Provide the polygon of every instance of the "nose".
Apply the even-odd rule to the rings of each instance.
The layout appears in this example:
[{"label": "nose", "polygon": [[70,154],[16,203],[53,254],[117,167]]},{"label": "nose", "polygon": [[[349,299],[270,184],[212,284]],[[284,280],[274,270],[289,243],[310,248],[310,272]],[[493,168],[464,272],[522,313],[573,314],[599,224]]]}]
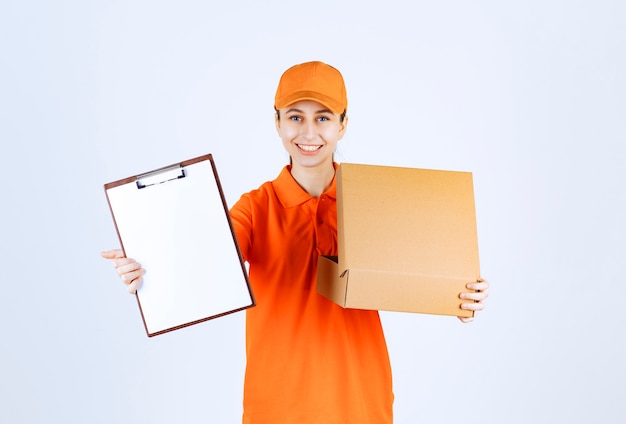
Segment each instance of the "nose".
[{"label": "nose", "polygon": [[309,121],[302,124],[300,134],[304,139],[310,140],[314,139],[315,135],[315,123],[311,121]]}]

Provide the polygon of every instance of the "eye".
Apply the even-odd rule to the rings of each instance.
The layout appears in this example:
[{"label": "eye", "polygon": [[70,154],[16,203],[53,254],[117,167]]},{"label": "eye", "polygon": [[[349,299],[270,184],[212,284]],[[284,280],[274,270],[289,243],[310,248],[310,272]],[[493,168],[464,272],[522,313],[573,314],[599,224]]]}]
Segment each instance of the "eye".
[{"label": "eye", "polygon": [[294,121],[301,121],[301,117],[300,117],[296,115],[293,115],[288,118],[288,119]]},{"label": "eye", "polygon": [[320,116],[319,118],[318,116],[318,121],[322,122],[331,120],[326,116]]}]

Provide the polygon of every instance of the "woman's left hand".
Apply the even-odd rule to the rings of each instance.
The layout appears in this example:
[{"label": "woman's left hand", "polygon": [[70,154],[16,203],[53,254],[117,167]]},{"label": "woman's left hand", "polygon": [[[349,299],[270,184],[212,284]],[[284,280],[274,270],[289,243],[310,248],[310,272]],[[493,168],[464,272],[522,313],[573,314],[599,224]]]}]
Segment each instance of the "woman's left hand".
[{"label": "woman's left hand", "polygon": [[[465,310],[471,310],[475,312],[483,310],[485,306],[484,302],[489,294],[489,282],[481,279],[477,282],[468,283],[466,286],[469,290],[474,290],[474,292],[464,292],[459,295],[460,299],[472,301],[471,303],[462,303],[461,308]],[[457,317],[464,323],[472,322],[475,317]]]}]

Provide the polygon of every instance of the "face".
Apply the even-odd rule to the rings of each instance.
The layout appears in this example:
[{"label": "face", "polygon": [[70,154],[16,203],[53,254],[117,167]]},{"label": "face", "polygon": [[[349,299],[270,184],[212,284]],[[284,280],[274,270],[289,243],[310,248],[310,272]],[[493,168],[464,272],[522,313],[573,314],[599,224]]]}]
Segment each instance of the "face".
[{"label": "face", "polygon": [[280,110],[279,115],[276,119],[276,126],[284,147],[292,159],[292,167],[303,167],[308,168],[332,166],[334,152],[338,142],[344,135],[347,123],[347,117],[341,122],[340,115],[332,112],[322,105],[314,101],[305,100],[294,103]]}]

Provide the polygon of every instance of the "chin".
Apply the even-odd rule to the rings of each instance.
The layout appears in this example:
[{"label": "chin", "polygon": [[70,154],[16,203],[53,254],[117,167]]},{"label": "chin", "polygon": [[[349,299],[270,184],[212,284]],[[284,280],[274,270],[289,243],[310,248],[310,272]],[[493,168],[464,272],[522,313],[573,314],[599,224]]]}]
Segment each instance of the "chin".
[{"label": "chin", "polygon": [[323,165],[327,163],[330,164],[332,163],[332,157],[325,157],[315,156],[313,157],[295,157],[297,158],[292,157],[292,163],[302,167],[315,167]]}]

